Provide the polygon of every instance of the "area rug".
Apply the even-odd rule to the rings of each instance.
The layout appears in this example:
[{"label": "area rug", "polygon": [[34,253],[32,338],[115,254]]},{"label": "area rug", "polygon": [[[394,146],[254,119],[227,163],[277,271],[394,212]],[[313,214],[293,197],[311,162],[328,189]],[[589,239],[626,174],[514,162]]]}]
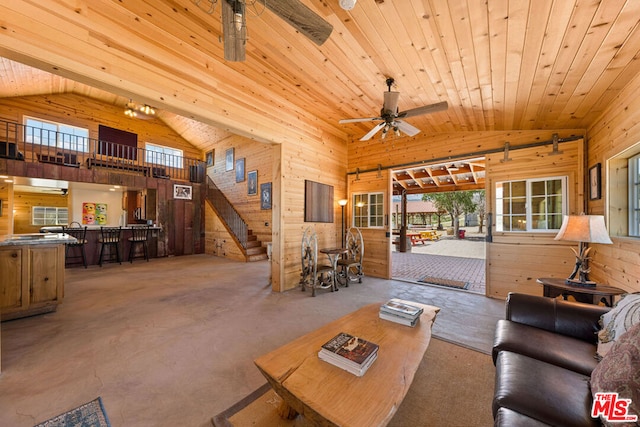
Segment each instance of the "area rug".
[{"label": "area rug", "polygon": [[[491,406],[493,396],[495,369],[490,355],[479,352],[433,337],[428,349],[415,375],[414,380],[404,400],[388,426],[395,427],[417,426],[432,427],[446,426],[453,427],[484,426],[493,425]],[[228,409],[212,418],[215,427],[309,427],[310,425],[301,415],[293,420],[283,420],[277,414],[276,409],[282,399],[266,384]]]},{"label": "area rug", "polygon": [[426,276],[419,280],[419,282],[428,283],[436,285],[444,286],[462,289],[467,289],[470,283],[466,282],[448,279]]},{"label": "area rug", "polygon": [[111,427],[103,405],[102,400],[99,396],[96,399],[48,420],[35,426],[36,427]]}]

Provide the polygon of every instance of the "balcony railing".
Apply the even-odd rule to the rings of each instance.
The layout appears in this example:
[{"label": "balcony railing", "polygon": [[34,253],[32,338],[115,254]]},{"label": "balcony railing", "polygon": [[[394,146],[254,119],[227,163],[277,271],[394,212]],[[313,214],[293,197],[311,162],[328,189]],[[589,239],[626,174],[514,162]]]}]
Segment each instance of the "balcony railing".
[{"label": "balcony railing", "polygon": [[32,162],[51,163],[69,167],[86,168],[90,169],[95,167],[119,170],[123,172],[142,174],[146,176],[202,183],[205,176],[205,164],[202,160],[169,154],[60,132],[28,126],[17,123],[0,120],[0,157]]}]

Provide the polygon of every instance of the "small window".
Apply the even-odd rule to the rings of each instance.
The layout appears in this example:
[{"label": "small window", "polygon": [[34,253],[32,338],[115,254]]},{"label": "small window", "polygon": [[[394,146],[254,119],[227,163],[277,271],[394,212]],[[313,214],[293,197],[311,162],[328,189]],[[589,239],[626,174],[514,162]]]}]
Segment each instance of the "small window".
[{"label": "small window", "polygon": [[88,138],[89,134],[88,129],[81,128],[61,123],[53,122],[29,117],[25,117],[25,141],[34,144],[60,148],[65,150],[83,152],[88,152],[89,148]]},{"label": "small window", "polygon": [[629,225],[629,236],[640,237],[640,154],[638,154],[628,159],[629,173],[629,213],[628,217]]},{"label": "small window", "polygon": [[55,225],[68,225],[68,208],[54,207],[46,207],[38,206],[32,208],[32,225],[40,226]]},{"label": "small window", "polygon": [[353,197],[353,224],[355,227],[368,228],[384,227],[384,200],[383,193],[366,193],[364,194],[355,194]]},{"label": "small window", "polygon": [[146,142],[145,146],[146,150],[146,162],[175,168],[183,168],[183,151],[178,149],[154,144]]},{"label": "small window", "polygon": [[563,217],[566,213],[566,177],[547,178],[500,182],[496,183],[496,231],[554,231],[560,229]]}]

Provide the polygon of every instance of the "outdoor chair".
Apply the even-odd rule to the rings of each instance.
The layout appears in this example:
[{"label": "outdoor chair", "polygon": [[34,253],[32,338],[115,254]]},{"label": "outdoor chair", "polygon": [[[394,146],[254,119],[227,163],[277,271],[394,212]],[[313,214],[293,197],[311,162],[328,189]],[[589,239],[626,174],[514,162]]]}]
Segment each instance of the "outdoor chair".
[{"label": "outdoor chair", "polygon": [[311,227],[308,227],[303,234],[301,248],[301,256],[302,268],[300,284],[302,291],[306,291],[307,286],[312,289],[312,296],[315,297],[317,288],[326,289],[333,288],[333,269],[331,266],[318,264],[318,251],[317,236]]},{"label": "outdoor chair", "polygon": [[340,274],[339,278],[344,281],[343,284],[347,287],[350,281],[357,281],[362,284],[363,270],[362,264],[364,253],[364,242],[360,230],[356,227],[352,227],[347,231],[346,240],[346,248],[348,251],[345,257],[338,260],[337,263],[340,268]]}]

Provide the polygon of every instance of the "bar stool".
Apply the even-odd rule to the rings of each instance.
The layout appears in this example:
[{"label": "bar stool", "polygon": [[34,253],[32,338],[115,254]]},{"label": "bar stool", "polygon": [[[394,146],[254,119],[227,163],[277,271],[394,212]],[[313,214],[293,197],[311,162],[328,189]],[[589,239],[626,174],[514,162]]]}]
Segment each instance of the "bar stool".
[{"label": "bar stool", "polygon": [[149,231],[149,226],[136,226],[131,229],[133,235],[127,239],[130,243],[129,258],[130,263],[132,263],[134,258],[135,251],[135,247],[142,245],[143,249],[143,257],[149,262],[147,242]]},{"label": "bar stool", "polygon": [[99,265],[102,266],[105,247],[109,247],[109,257],[106,261],[113,261],[113,248],[115,248],[115,253],[117,262],[121,264],[120,254],[119,250],[119,246],[121,238],[121,234],[122,230],[121,227],[101,227],[101,234],[98,240],[101,245],[100,255],[99,260]]},{"label": "bar stool", "polygon": [[[74,221],[70,225],[69,227],[63,225],[63,232],[75,238],[78,241],[74,243],[65,243],[65,266],[72,265],[75,263],[68,261],[81,260],[85,268],[87,268],[87,263],[85,250],[85,246],[87,242],[86,238],[87,226],[81,227],[79,223]],[[76,254],[73,253],[75,249]]]}]

